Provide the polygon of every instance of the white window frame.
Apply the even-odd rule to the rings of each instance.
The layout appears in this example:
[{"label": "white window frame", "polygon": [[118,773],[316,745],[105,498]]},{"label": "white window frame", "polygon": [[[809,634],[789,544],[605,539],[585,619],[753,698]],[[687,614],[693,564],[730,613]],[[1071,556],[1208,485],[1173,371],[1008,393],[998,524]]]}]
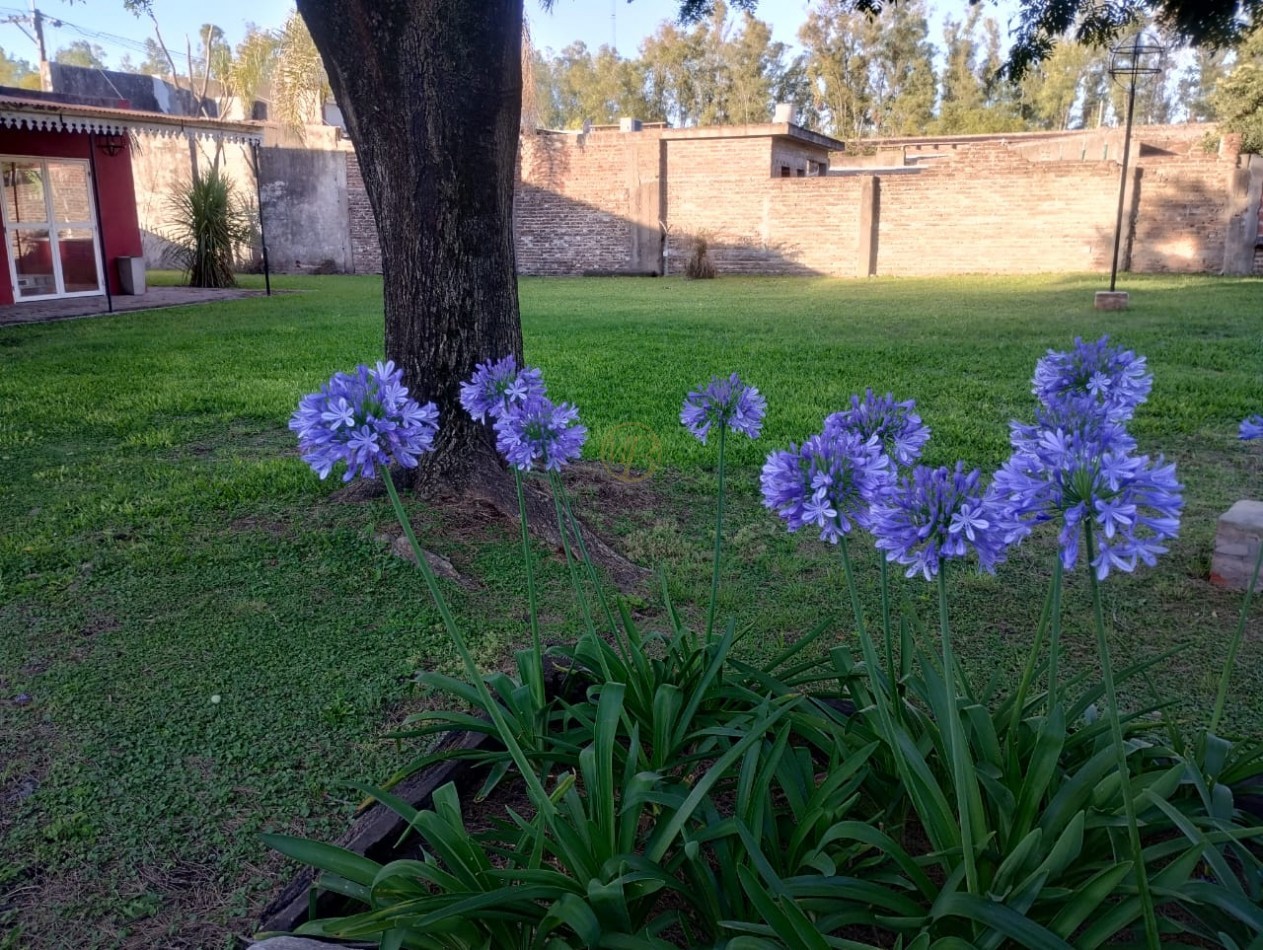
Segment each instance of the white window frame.
[{"label": "white window frame", "polygon": [[[38,163],[42,177],[46,218],[38,223],[10,221],[6,200],[0,200],[0,219],[3,225],[5,248],[14,303],[24,303],[80,297],[101,296],[105,295],[102,237],[97,221],[91,163],[87,160],[48,156],[0,155],[0,164],[8,162]],[[8,243],[9,232],[14,230],[47,231],[54,279],[55,293],[23,297],[20,292],[15,258]],[[66,292],[58,236],[58,230],[75,229],[89,229],[93,242],[93,257],[96,269],[97,290]],[[53,186],[49,173],[49,162],[74,164],[83,166],[88,198],[89,219],[85,221],[54,221]]]}]

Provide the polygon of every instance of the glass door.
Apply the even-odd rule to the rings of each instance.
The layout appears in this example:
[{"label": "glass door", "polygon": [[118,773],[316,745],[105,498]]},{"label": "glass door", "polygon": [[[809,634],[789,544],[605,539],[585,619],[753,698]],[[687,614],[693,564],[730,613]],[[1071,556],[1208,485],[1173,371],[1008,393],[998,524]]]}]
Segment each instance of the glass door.
[{"label": "glass door", "polygon": [[0,160],[0,185],[3,189],[2,207],[11,280],[16,300],[103,294],[99,237],[93,211],[88,162],[64,159],[7,158]]}]

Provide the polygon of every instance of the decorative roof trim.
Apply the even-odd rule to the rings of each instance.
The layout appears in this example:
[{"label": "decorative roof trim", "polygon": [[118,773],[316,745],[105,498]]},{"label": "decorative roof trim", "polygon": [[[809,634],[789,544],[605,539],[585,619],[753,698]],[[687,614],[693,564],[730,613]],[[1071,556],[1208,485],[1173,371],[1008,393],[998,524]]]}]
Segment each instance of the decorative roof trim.
[{"label": "decorative roof trim", "polygon": [[186,125],[181,122],[146,122],[142,120],[124,120],[94,116],[61,113],[45,113],[23,112],[0,109],[0,128],[19,130],[115,135],[139,134],[162,138],[188,137],[237,144],[261,144],[261,134],[203,124]]}]

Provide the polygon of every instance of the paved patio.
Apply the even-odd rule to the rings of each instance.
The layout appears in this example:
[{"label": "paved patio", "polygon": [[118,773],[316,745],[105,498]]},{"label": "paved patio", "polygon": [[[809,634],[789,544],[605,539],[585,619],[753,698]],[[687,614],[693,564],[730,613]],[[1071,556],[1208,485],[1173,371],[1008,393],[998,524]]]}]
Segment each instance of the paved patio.
[{"label": "paved patio", "polygon": [[[104,296],[44,300],[36,300],[0,307],[0,326],[46,322],[107,315],[107,302]],[[239,289],[213,289],[159,286],[149,288],[145,294],[138,296],[114,296],[113,303],[114,313],[139,311],[182,306],[265,295],[263,291]]]}]

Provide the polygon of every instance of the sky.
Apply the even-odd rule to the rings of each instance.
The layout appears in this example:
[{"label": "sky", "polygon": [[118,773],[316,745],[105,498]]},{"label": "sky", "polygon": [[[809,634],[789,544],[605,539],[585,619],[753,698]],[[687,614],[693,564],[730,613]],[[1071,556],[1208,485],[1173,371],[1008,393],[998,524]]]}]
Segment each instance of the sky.
[{"label": "sky", "polygon": [[[635,56],[642,39],[654,31],[663,20],[673,20],[679,5],[673,0],[555,0],[551,13],[542,9],[538,0],[525,0],[535,47],[557,51],[579,38],[592,49],[614,43],[624,56]],[[143,59],[143,41],[152,34],[149,18],[137,18],[123,9],[122,0],[36,0],[46,17],[63,20],[63,27],[48,27],[49,52],[82,38],[100,44],[108,53],[107,64],[114,65],[129,52],[134,62]],[[165,39],[174,54],[185,48],[185,36],[192,38],[194,47],[199,26],[210,17],[224,30],[229,41],[236,44],[250,22],[269,28],[279,27],[294,7],[292,0],[216,0],[213,6],[191,0],[152,0]],[[772,25],[774,39],[793,45],[807,7],[807,0],[760,0],[756,15]],[[32,61],[37,60],[36,45],[15,24],[0,21],[0,45],[8,54]],[[966,0],[930,0],[933,14],[932,40],[941,46],[941,20],[947,16],[961,17],[967,7]],[[0,20],[30,12],[21,0],[0,0]],[[1002,0],[996,15],[1003,27],[1014,0]]]}]

